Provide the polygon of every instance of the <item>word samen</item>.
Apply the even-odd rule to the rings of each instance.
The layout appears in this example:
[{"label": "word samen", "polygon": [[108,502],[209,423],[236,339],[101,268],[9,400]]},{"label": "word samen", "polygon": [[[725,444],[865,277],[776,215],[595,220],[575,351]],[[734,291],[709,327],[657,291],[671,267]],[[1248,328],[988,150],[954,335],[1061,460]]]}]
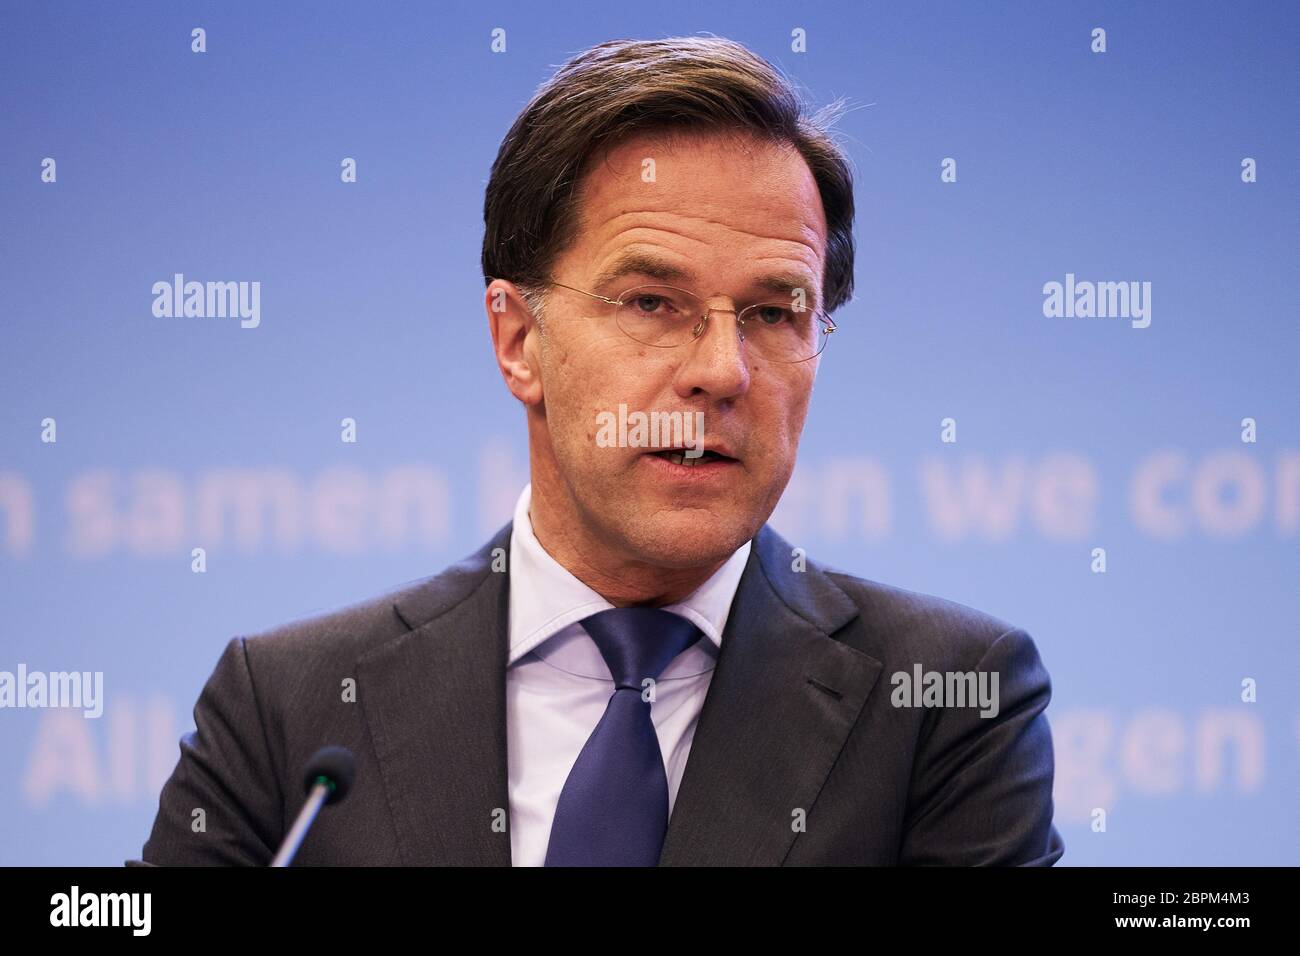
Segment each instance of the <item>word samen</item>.
[{"label": "word samen", "polygon": [[218,282],[185,281],[182,273],[175,273],[172,282],[160,281],[154,283],[151,290],[155,297],[152,308],[154,317],[165,318],[193,317],[202,318],[241,318],[241,328],[257,328],[260,324],[260,281]]},{"label": "word samen", "polygon": [[634,411],[629,413],[627,403],[619,403],[617,412],[603,411],[596,414],[597,433],[596,438],[597,446],[603,448],[611,447],[684,448],[684,458],[700,458],[704,451],[704,414],[701,410],[691,413],[654,411],[650,412]]}]

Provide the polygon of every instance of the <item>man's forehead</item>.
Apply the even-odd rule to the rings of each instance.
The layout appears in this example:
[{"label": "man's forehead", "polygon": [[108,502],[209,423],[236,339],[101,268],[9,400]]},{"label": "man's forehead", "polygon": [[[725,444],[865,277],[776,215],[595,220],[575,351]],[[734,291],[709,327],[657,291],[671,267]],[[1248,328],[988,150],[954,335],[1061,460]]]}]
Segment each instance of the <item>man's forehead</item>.
[{"label": "man's forehead", "polygon": [[586,168],[578,195],[582,233],[599,244],[626,228],[654,225],[656,213],[669,213],[804,245],[819,259],[825,257],[826,223],[818,187],[805,161],[793,146],[738,134],[683,131],[654,131],[634,135],[601,152]]}]

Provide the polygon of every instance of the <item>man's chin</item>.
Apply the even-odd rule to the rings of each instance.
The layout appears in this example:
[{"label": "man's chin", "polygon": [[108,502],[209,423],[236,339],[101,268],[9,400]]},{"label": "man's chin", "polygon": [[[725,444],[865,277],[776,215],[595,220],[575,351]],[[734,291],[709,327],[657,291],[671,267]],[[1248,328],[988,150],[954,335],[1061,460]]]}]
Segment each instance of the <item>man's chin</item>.
[{"label": "man's chin", "polygon": [[725,560],[756,533],[762,522],[755,524],[752,516],[735,513],[723,514],[692,508],[683,508],[671,511],[658,511],[622,530],[625,538],[640,561],[657,567],[677,569],[691,569],[719,563]]}]

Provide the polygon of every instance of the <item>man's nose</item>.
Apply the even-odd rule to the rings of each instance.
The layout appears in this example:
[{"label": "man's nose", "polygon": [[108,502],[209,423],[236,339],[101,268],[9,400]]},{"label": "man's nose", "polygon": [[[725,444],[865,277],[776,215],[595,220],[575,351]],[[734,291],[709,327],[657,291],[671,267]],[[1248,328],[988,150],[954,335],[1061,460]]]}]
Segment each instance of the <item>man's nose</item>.
[{"label": "man's nose", "polygon": [[686,353],[676,375],[677,390],[685,396],[702,390],[716,398],[729,398],[745,392],[749,383],[749,372],[737,322],[737,311],[726,303],[720,302],[716,305],[707,305],[699,321],[703,326],[696,338],[680,347]]}]

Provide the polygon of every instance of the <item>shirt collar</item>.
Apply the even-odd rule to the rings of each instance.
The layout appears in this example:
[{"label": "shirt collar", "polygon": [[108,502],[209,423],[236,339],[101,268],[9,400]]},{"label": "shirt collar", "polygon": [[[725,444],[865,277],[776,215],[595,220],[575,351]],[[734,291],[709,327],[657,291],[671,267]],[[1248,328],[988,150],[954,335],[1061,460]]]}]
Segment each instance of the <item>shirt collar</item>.
[{"label": "shirt collar", "polygon": [[[613,605],[573,575],[549,554],[536,539],[529,516],[532,487],[527,484],[516,502],[511,535],[509,578],[509,655],[508,664],[512,664],[552,636],[570,625]],[[723,565],[693,593],[681,601],[663,608],[692,620],[719,650],[734,596],[750,553],[752,542],[747,541],[731,555]]]}]

